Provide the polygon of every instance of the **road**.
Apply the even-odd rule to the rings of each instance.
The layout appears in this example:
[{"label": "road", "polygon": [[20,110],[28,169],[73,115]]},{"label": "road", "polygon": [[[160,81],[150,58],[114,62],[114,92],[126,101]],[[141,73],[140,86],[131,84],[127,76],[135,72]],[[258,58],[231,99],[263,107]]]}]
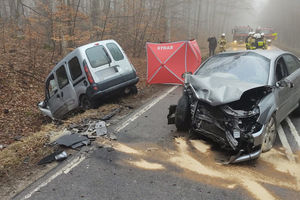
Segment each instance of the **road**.
[{"label": "road", "polygon": [[[121,121],[114,129],[118,131],[118,141],[113,143],[114,151],[110,148],[96,148],[95,144],[88,152],[84,152],[67,161],[15,197],[15,199],[29,199],[33,200],[48,199],[134,199],[260,199],[299,199],[300,183],[300,165],[290,158],[289,153],[283,147],[279,138],[276,143],[276,147],[268,153],[263,154],[259,160],[237,165],[222,165],[219,161],[223,159],[222,152],[211,143],[203,140],[196,135],[177,132],[174,125],[167,125],[167,115],[169,105],[176,104],[182,92],[182,87],[167,86],[164,90],[143,107]],[[291,132],[300,135],[295,131],[300,129],[300,118],[291,115],[290,121],[283,123],[283,134],[292,152],[296,153],[300,148]]]}]

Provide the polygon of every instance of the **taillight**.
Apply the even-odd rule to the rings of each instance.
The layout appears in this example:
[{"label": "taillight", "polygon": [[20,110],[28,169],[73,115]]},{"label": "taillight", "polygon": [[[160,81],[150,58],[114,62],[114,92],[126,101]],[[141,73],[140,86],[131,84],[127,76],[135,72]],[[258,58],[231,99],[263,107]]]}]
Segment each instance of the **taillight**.
[{"label": "taillight", "polygon": [[84,70],[88,79],[88,80],[90,84],[94,84],[95,83],[90,71],[88,67],[86,62],[85,61],[83,62],[84,66]]}]

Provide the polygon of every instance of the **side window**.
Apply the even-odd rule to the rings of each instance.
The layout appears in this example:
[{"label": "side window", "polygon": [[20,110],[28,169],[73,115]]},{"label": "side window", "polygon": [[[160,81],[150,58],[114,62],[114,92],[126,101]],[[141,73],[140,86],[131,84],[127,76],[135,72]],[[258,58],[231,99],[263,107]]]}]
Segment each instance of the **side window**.
[{"label": "side window", "polygon": [[283,58],[281,58],[277,61],[276,70],[276,75],[277,81],[279,81],[283,79],[288,76],[288,74],[285,63],[284,62]]},{"label": "side window", "polygon": [[65,87],[65,86],[69,84],[69,82],[66,71],[64,65],[62,65],[56,72],[57,79],[59,88],[61,89]]},{"label": "side window", "polygon": [[118,46],[114,43],[109,43],[106,45],[109,50],[115,61],[119,61],[124,59],[124,56]]},{"label": "side window", "polygon": [[283,57],[287,67],[288,73],[291,74],[296,71],[296,70],[300,68],[299,63],[299,61],[291,55],[284,55]]},{"label": "side window", "polygon": [[93,47],[86,50],[86,54],[90,63],[93,68],[96,68],[110,63],[111,61],[111,60],[108,55],[108,53],[106,51],[103,46],[99,45],[94,47]]},{"label": "side window", "polygon": [[82,73],[81,66],[77,57],[75,57],[71,59],[68,63],[71,76],[71,77],[73,81],[75,80],[82,75]]},{"label": "side window", "polygon": [[53,73],[48,79],[46,82],[46,98],[48,99],[52,97],[54,95],[55,95],[58,89],[58,86],[56,82]]}]

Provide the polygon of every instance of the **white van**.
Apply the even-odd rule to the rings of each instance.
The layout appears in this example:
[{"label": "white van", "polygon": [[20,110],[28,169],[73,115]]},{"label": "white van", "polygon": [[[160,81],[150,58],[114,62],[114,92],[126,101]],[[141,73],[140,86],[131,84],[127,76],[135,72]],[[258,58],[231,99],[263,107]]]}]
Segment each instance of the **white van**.
[{"label": "white van", "polygon": [[45,100],[37,105],[42,112],[42,113],[52,118],[58,119],[62,117],[70,111],[79,107],[86,109],[91,108],[97,100],[98,100],[102,97],[109,95],[115,92],[136,93],[137,89],[135,85],[138,83],[139,79],[136,74],[136,70],[129,60],[125,53],[117,42],[113,40],[106,40],[85,45],[78,48],[73,51],[57,64],[48,76],[46,80],[45,93]]}]

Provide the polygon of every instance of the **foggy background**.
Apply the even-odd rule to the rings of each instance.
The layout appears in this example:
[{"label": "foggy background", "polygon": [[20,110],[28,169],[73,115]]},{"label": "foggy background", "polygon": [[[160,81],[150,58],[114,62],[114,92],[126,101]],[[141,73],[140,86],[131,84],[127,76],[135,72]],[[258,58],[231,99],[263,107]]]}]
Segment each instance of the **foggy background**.
[{"label": "foggy background", "polygon": [[[20,30],[23,30],[26,23],[26,18],[31,17],[38,18],[38,22],[41,26],[46,25],[45,30],[39,30],[40,35],[48,35],[46,39],[52,48],[54,43],[59,43],[61,53],[66,53],[65,48],[71,49],[81,44],[97,40],[112,38],[117,40],[136,56],[141,56],[140,52],[144,52],[144,47],[146,42],[163,42],[170,41],[196,39],[202,49],[207,48],[207,37],[212,36],[219,37],[223,32],[226,33],[227,40],[232,41],[232,28],[235,26],[245,26],[249,25],[255,30],[258,26],[265,27],[273,27],[278,34],[278,40],[275,44],[281,47],[295,51],[299,51],[300,40],[296,37],[300,34],[300,29],[298,21],[300,18],[300,0],[0,0],[0,15],[3,27],[12,20],[17,23]],[[78,40],[76,36],[76,29],[84,29],[91,34],[83,41]],[[57,18],[63,22],[59,30],[55,30],[55,23],[52,15],[60,15]],[[70,27],[73,23],[63,19],[63,17],[74,17],[77,26],[72,31]],[[66,5],[65,13],[70,13],[62,16],[63,8],[60,13],[58,5]],[[72,42],[65,38],[73,38]],[[63,35],[58,36],[57,32]],[[55,36],[55,41],[51,41]]]}]

